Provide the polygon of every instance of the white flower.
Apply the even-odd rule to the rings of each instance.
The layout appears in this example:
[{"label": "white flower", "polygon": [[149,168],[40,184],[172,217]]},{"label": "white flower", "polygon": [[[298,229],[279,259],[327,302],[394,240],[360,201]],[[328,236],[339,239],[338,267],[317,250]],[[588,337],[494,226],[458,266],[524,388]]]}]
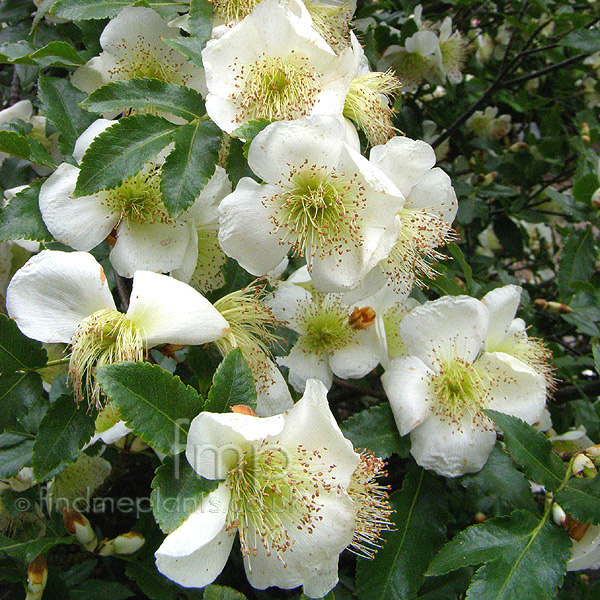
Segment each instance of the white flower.
[{"label": "white flower", "polygon": [[100,44],[103,50],[99,56],[93,58],[74,72],[71,81],[78,88],[89,93],[110,82],[144,77],[155,78],[168,83],[183,85],[195,89],[204,94],[206,90],[203,71],[165,43],[162,38],[171,38],[179,35],[179,30],[168,26],[167,22],[151,9],[143,7],[126,7],[108,23],[100,37]]},{"label": "white flower", "polygon": [[498,116],[498,107],[489,106],[483,111],[475,111],[471,117],[466,121],[465,126],[479,137],[490,137],[496,139],[501,138],[509,133],[512,127],[511,116],[506,114]]},{"label": "white flower", "polygon": [[600,568],[600,525],[596,525],[586,524],[588,525],[583,536],[578,540],[573,539],[573,546],[570,559],[567,563],[567,571],[575,571]]},{"label": "white flower", "polygon": [[302,391],[308,379],[319,379],[327,388],[331,387],[334,374],[342,378],[361,378],[376,367],[385,353],[378,327],[374,326],[376,314],[372,308],[363,302],[353,306],[345,303],[340,294],[326,294],[314,289],[311,285],[283,282],[278,285],[269,304],[274,315],[299,335],[298,339],[288,355],[277,359],[278,364],[289,368],[289,382],[297,391]]},{"label": "white flower", "polygon": [[156,553],[158,570],[185,587],[202,587],[211,583],[223,569],[229,555],[235,536],[239,532],[245,568],[250,584],[258,590],[273,586],[288,589],[303,585],[305,594],[312,598],[322,598],[337,584],[338,554],[350,545],[369,557],[376,548],[379,532],[389,527],[390,508],[386,501],[386,491],[373,481],[381,472],[381,460],[355,453],[350,442],[344,438],[328,406],[325,387],[317,381],[310,380],[302,399],[285,414],[263,419],[243,414],[224,414],[202,413],[191,423],[186,455],[194,470],[204,478],[224,480],[179,527],[169,534]]},{"label": "white flower", "polygon": [[488,292],[481,300],[487,306],[489,313],[489,328],[485,343],[486,352],[501,352],[516,358],[530,367],[537,373],[544,377],[549,387],[553,386],[551,359],[551,353],[542,340],[529,337],[526,332],[527,327],[523,319],[515,317],[520,301],[522,288],[514,285],[507,285]]},{"label": "white flower", "polygon": [[483,467],[496,440],[493,423],[481,410],[488,408],[516,416],[531,424],[538,422],[545,404],[546,392],[544,377],[522,362],[502,352],[483,352],[489,329],[489,311],[481,301],[465,296],[448,296],[413,309],[400,323],[400,334],[408,356],[391,361],[382,379],[401,435],[411,434],[411,452],[417,463],[442,475],[452,477],[479,470]]},{"label": "white flower", "polygon": [[466,56],[466,42],[462,37],[459,31],[452,32],[452,19],[446,16],[440,27],[439,40],[443,66],[445,74],[449,82],[455,85],[461,82],[463,78],[462,69],[463,69]]},{"label": "white flower", "polygon": [[388,256],[382,260],[378,267],[394,282],[401,284],[415,280],[420,284],[420,278],[424,275],[431,278],[436,275],[431,263],[443,257],[437,249],[455,238],[451,225],[457,213],[458,207],[456,196],[449,177],[444,171],[434,166],[436,161],[435,152],[430,145],[422,141],[399,136],[391,139],[387,144],[373,147],[370,154],[370,161],[382,171],[398,188],[406,198],[406,202],[396,217],[399,223],[399,237]]},{"label": "white flower", "polygon": [[25,335],[43,342],[71,344],[70,366],[69,373],[78,398],[82,399],[84,388],[92,401],[100,402],[100,390],[91,373],[95,366],[124,361],[140,361],[150,348],[167,343],[187,345],[203,344],[219,338],[228,333],[229,325],[218,312],[203,296],[188,285],[167,276],[145,271],[135,272],[129,307],[125,315],[117,310],[102,268],[90,254],[79,252],[68,253],[46,250],[30,259],[14,276],[7,290],[7,311]]},{"label": "white flower", "polygon": [[387,256],[398,235],[396,215],[405,202],[403,196],[390,180],[359,153],[358,142],[347,137],[344,121],[333,117],[313,116],[290,122],[274,122],[256,136],[250,147],[248,161],[251,168],[265,183],[261,185],[249,178],[243,178],[233,193],[223,200],[219,208],[221,216],[219,238],[223,250],[238,261],[243,268],[255,275],[262,275],[275,268],[289,251],[305,256],[315,285],[323,291],[334,292],[355,288],[372,267]]},{"label": "white flower", "polygon": [[217,39],[210,40],[202,53],[208,90],[205,109],[212,120],[229,134],[249,120],[261,118],[274,119],[296,119],[304,115],[317,114],[341,115],[350,80],[353,58],[349,49],[338,56],[312,26],[310,18],[296,16],[289,7],[274,0],[264,0],[244,20]]},{"label": "white flower", "polygon": [[304,4],[312,20],[313,26],[323,37],[332,48],[338,53],[348,47],[349,43],[349,39],[352,34],[349,28],[349,24],[356,9],[356,0],[304,0]]},{"label": "white flower", "polygon": [[[63,162],[41,187],[39,199],[40,209],[45,223],[55,239],[79,251],[88,251],[99,245],[116,227],[116,241],[110,252],[111,264],[120,275],[131,278],[136,270],[151,270],[165,273],[177,270],[178,279],[191,278],[198,262],[200,243],[194,222],[196,215],[203,214],[203,207],[212,205],[212,192],[218,200],[230,188],[222,186],[226,176],[222,170],[217,170],[213,176],[215,183],[209,182],[193,206],[177,219],[169,217],[161,200],[160,183],[160,168],[164,160],[165,151],[151,162],[146,164],[139,173],[126,180],[116,188],[81,197],[73,196],[80,169],[73,165]],[[96,121],[80,136],[75,145],[73,156],[78,163],[95,137],[115,123],[101,118]],[[219,257],[216,250],[212,257]],[[204,257],[208,263],[211,257]]]}]

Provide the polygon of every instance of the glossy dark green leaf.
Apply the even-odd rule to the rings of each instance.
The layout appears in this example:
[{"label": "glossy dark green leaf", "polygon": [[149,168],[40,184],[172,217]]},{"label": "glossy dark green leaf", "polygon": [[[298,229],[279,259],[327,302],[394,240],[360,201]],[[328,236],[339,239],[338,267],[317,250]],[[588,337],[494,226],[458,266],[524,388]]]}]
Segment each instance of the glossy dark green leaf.
[{"label": "glossy dark green leaf", "polygon": [[591,479],[572,478],[566,487],[556,493],[555,499],[567,513],[580,522],[590,522],[596,525],[600,524],[600,477],[597,476]]},{"label": "glossy dark green leaf", "polygon": [[567,238],[562,250],[558,273],[558,283],[560,291],[563,296],[569,295],[571,291],[569,284],[578,281],[588,281],[595,271],[596,255],[592,230],[588,228],[584,230],[577,230],[570,233]]},{"label": "glossy dark green leaf", "polygon": [[190,34],[197,40],[200,50],[204,47],[211,36],[212,32],[214,17],[214,5],[208,0],[190,0],[189,23]]},{"label": "glossy dark green leaf", "polygon": [[41,143],[15,131],[4,130],[0,130],[0,151],[29,161],[33,163],[53,168],[55,167],[54,162],[47,151]]},{"label": "glossy dark green leaf", "polygon": [[39,368],[43,367],[47,362],[47,354],[41,343],[30,339],[21,333],[15,321],[11,319],[6,315],[0,314],[0,374],[9,373]]},{"label": "glossy dark green leaf", "polygon": [[0,211],[0,241],[23,239],[39,241],[53,241],[52,235],[48,231],[42,217],[39,207],[39,192],[42,182],[34,182],[30,185],[16,194]]}]

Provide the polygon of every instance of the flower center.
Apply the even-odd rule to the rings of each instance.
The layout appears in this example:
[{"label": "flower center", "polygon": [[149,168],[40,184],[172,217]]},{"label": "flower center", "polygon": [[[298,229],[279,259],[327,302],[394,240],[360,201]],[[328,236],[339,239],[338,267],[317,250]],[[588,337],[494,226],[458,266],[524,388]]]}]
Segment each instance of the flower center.
[{"label": "flower center", "polygon": [[349,22],[353,14],[353,10],[350,3],[344,2],[338,4],[334,2],[330,3],[318,1],[308,1],[304,3],[313,21],[313,26],[323,37],[332,48],[338,53],[349,45]]},{"label": "flower center", "polygon": [[385,144],[395,133],[396,129],[392,124],[393,109],[390,105],[390,99],[400,88],[400,81],[389,71],[385,73],[379,72],[366,73],[354,78],[350,83],[350,87],[345,99],[343,115],[354,122],[362,129],[371,145]]},{"label": "flower center", "polygon": [[466,53],[466,44],[457,31],[453,35],[446,40],[440,43],[440,48],[442,56],[442,61],[446,70],[450,72],[455,76],[459,76],[464,65]]},{"label": "flower center", "polygon": [[322,354],[326,352],[331,352],[346,346],[354,340],[355,330],[351,325],[349,321],[350,314],[349,307],[343,304],[336,295],[314,292],[312,300],[304,304],[299,311],[298,325],[305,332],[301,337],[301,346],[307,352],[314,354]]},{"label": "flower center", "polygon": [[322,480],[323,473],[312,462],[320,457],[317,451],[310,452],[301,447],[291,451],[273,442],[264,441],[251,449],[242,453],[236,466],[227,473],[226,482],[232,494],[226,524],[228,530],[239,529],[242,551],[249,556],[255,555],[259,541],[269,552],[283,553],[294,544],[287,529],[306,529],[311,532],[319,507],[316,502],[320,491],[328,491],[330,486]]},{"label": "flower center", "polygon": [[144,169],[137,174],[123,182],[119,187],[105,192],[104,203],[116,212],[120,212],[123,218],[140,223],[171,222],[162,203],[160,188],[160,168],[155,166]]},{"label": "flower center", "polygon": [[292,120],[308,114],[315,102],[320,89],[319,76],[309,64],[308,58],[296,55],[292,51],[291,58],[284,60],[280,57],[272,57],[264,54],[253,63],[241,66],[237,79],[239,80],[239,91],[234,98],[238,107],[237,122],[243,122],[260,118],[272,120]]},{"label": "flower center", "polygon": [[398,214],[401,224],[398,240],[386,260],[386,272],[392,281],[403,282],[413,277],[418,285],[424,286],[423,277],[434,278],[437,273],[431,263],[443,259],[444,255],[435,248],[456,240],[456,234],[449,224],[439,216],[423,210],[404,208]]},{"label": "flower center", "polygon": [[306,161],[300,168],[291,174],[286,191],[264,199],[263,204],[271,209],[271,219],[276,231],[287,230],[282,240],[291,243],[293,252],[298,255],[318,256],[323,257],[334,252],[344,254],[349,243],[359,246],[360,217],[359,212],[365,205],[363,188],[358,182],[358,174],[348,177],[344,174],[328,173],[315,165],[308,166]]},{"label": "flower center", "polygon": [[69,368],[69,376],[74,389],[76,402],[83,400],[86,394],[90,402],[100,406],[101,391],[93,376],[93,372],[96,367],[125,361],[142,361],[144,357],[144,345],[139,328],[122,313],[114,309],[104,309],[94,313],[79,323],[77,330],[72,340],[72,345]]},{"label": "flower center", "polygon": [[360,457],[360,462],[352,477],[347,493],[357,506],[357,515],[354,535],[349,550],[361,557],[372,559],[377,551],[381,546],[379,539],[382,531],[393,531],[393,524],[390,519],[392,512],[388,499],[389,486],[381,486],[377,480],[387,474],[384,469],[384,461],[370,453],[364,451]]},{"label": "flower center", "polygon": [[227,24],[234,24],[246,17],[253,9],[258,4],[260,0],[209,0],[210,3],[214,5],[217,16]]},{"label": "flower center", "polygon": [[436,413],[440,416],[445,417],[454,422],[460,422],[466,413],[474,416],[480,413],[482,408],[486,406],[488,394],[486,390],[487,386],[484,378],[473,365],[458,357],[454,357],[449,360],[443,362],[440,367],[439,373],[433,377],[432,383],[436,401]]}]

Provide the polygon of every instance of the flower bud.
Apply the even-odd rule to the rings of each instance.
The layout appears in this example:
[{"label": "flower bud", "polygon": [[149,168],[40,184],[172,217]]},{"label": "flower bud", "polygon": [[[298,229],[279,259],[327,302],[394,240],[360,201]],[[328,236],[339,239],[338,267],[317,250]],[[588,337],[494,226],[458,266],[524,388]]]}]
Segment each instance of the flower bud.
[{"label": "flower bud", "polygon": [[595,460],[600,458],[600,444],[596,444],[587,448],[585,451],[585,453],[591,460],[595,461]]},{"label": "flower bud", "polygon": [[27,589],[26,600],[39,600],[42,598],[44,590],[46,586],[48,575],[48,570],[46,561],[44,556],[40,554],[28,565]]},{"label": "flower bud", "polygon": [[116,554],[127,555],[137,552],[145,543],[145,539],[139,532],[132,531],[118,536],[114,540],[114,547]]},{"label": "flower bud", "polygon": [[567,519],[567,515],[560,505],[555,502],[552,507],[552,516],[554,521],[558,526],[562,527],[565,523]]},{"label": "flower bud", "polygon": [[87,518],[85,517],[75,510],[70,508],[63,508],[63,518],[66,529],[70,534],[75,536],[78,542],[88,551],[92,552],[98,547],[98,541],[96,535]]},{"label": "flower bud", "polygon": [[591,199],[591,203],[594,208],[599,209],[600,209],[600,188],[599,188],[592,194]]},{"label": "flower bud", "polygon": [[239,405],[235,405],[230,407],[231,412],[235,412],[234,413],[257,417],[257,415],[254,411],[253,409],[246,405],[241,404]]},{"label": "flower bud", "polygon": [[100,547],[97,552],[98,555],[103,556],[114,556],[116,553],[115,548],[114,539],[104,539],[101,543]]},{"label": "flower bud", "polygon": [[584,454],[578,454],[575,458],[573,462],[572,469],[573,474],[577,475],[581,474],[581,476],[586,477],[594,477],[597,473],[596,467],[589,457]]}]

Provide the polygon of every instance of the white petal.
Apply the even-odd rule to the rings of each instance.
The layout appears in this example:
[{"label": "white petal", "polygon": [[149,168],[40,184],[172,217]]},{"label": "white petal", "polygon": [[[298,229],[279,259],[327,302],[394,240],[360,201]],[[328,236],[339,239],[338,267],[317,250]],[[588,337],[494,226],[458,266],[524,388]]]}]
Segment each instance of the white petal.
[{"label": "white petal", "polygon": [[293,401],[287,384],[281,373],[275,364],[267,358],[267,367],[261,377],[256,383],[257,401],[256,414],[261,417],[271,416],[280,414],[287,410],[293,406]]},{"label": "white petal", "polygon": [[174,531],[167,537],[155,553],[157,569],[172,580],[186,587],[203,587],[211,583],[220,574],[228,559],[236,532],[226,532],[225,524],[230,498],[230,491],[224,483],[203,499],[200,506]]},{"label": "white petal", "polygon": [[101,433],[95,435],[94,437],[100,440],[106,444],[112,444],[118,441],[133,431],[128,427],[127,427],[124,421],[119,421],[114,425]]},{"label": "white petal", "polygon": [[298,329],[297,321],[303,310],[312,303],[312,295],[307,289],[289,281],[280,282],[273,293],[266,298],[266,303],[278,321],[289,324],[289,327],[298,332],[302,332]]},{"label": "white petal", "polygon": [[457,423],[432,415],[410,433],[411,441],[411,453],[419,465],[446,477],[453,477],[478,471],[484,466],[495,443],[496,434],[489,420],[484,424],[477,424],[467,417],[462,423]]},{"label": "white petal", "polygon": [[312,378],[317,379],[323,383],[328,390],[331,386],[333,381],[333,374],[329,366],[328,360],[325,355],[319,355],[307,352],[301,348],[297,343],[286,357],[277,357],[278,364],[289,368],[289,375],[288,380],[297,392],[303,392],[307,381]]},{"label": "white petal", "polygon": [[[111,78],[109,72],[117,66],[115,58],[104,52],[97,56],[92,58],[85,64],[74,71],[71,77],[71,83],[77,88],[90,94],[100,87],[110,82]],[[119,113],[112,112],[104,115],[107,118],[115,116]],[[80,158],[76,159],[80,163]]]},{"label": "white petal", "polygon": [[327,473],[322,474],[324,478],[332,483],[338,484],[346,489],[359,461],[359,456],[355,453],[351,442],[344,437],[330,410],[327,398],[327,388],[319,381],[315,379],[309,379],[303,396],[285,415],[285,425],[283,431],[276,437],[284,447],[293,448],[302,446],[308,450],[319,450],[319,460],[327,467]]},{"label": "white petal", "polygon": [[198,262],[198,235],[196,230],[192,229],[184,255],[181,264],[178,268],[172,270],[170,275],[182,282],[189,283],[196,269]]},{"label": "white petal", "polygon": [[290,245],[281,243],[281,235],[273,230],[273,225],[269,218],[270,214],[269,210],[262,205],[263,197],[275,194],[276,190],[271,186],[261,185],[249,178],[242,178],[235,191],[224,199],[219,206],[220,217],[219,241],[224,252],[229,256],[235,258],[242,267],[253,275],[263,275],[278,266],[281,261],[287,253]]},{"label": "white petal", "polygon": [[486,308],[479,300],[466,296],[447,296],[432,302],[428,302],[412,310],[402,321],[400,327],[401,337],[407,347],[408,354],[416,356],[432,369],[437,370],[440,358],[460,357],[470,363],[474,361],[482,348],[488,330],[488,313]]},{"label": "white petal", "polygon": [[249,451],[252,446],[251,442],[263,440],[268,437],[279,434],[284,428],[284,419],[283,415],[262,418],[238,413],[220,413],[202,412],[192,421],[187,439],[186,457],[196,472],[207,479],[224,479],[228,471],[238,463],[243,452]]},{"label": "white petal", "polygon": [[102,203],[102,193],[76,198],[72,195],[76,185],[79,169],[67,163],[63,163],[56,170],[42,185],[39,194],[39,203],[42,217],[48,229],[55,239],[77,250],[86,251],[90,250],[102,242],[112,230],[119,220],[119,214]]},{"label": "white petal", "polygon": [[486,342],[487,348],[490,352],[507,337],[519,306],[522,288],[514,285],[505,285],[489,292],[482,298],[482,302],[489,308],[489,327],[488,336]]},{"label": "white petal", "polygon": [[436,216],[450,224],[453,222],[458,210],[458,205],[455,192],[451,184],[450,178],[445,172],[438,168],[433,168],[423,174],[420,180],[413,187],[407,199],[405,208],[425,210],[428,214]]},{"label": "white petal", "polygon": [[339,580],[338,574],[339,555],[324,560],[321,566],[314,569],[312,573],[304,576],[303,592],[306,597],[316,599],[325,597],[337,584]]},{"label": "white petal", "polygon": [[121,276],[131,278],[136,270],[159,271],[165,273],[181,267],[188,246],[192,237],[195,233],[191,224],[178,221],[174,223],[140,223],[128,220],[124,220],[119,226],[117,232],[117,241],[110,254],[111,264]]},{"label": "white petal", "polygon": [[134,276],[129,308],[127,312],[128,318],[142,328],[144,341],[150,347],[166,343],[189,345],[198,345],[219,339],[230,330],[227,322],[208,300],[190,286],[171,277],[147,271],[137,271]]},{"label": "white petal", "polygon": [[29,337],[48,343],[64,343],[70,341],[81,321],[95,312],[104,309],[114,309],[115,305],[102,268],[92,256],[86,253],[78,252],[69,253],[45,250],[30,259],[14,276],[8,288],[6,305],[8,313],[17,323],[22,332]]},{"label": "white petal", "polygon": [[420,181],[423,175],[435,165],[436,161],[435,153],[432,147],[425,142],[401,136],[395,136],[384,145],[375,146],[371,149],[370,160],[377,166],[391,179],[404,195],[408,196],[413,186]]},{"label": "white petal", "polygon": [[530,367],[510,355],[499,352],[489,353],[485,351],[476,363],[478,370],[483,369],[490,378],[490,399],[489,408],[517,417],[532,425],[538,422],[541,418],[546,400],[546,391],[545,378]]},{"label": "white petal", "polygon": [[389,400],[400,435],[404,436],[425,421],[431,414],[434,404],[431,397],[430,384],[433,373],[422,361],[415,357],[405,357],[392,360],[381,378],[384,389]]},{"label": "white petal", "polygon": [[335,375],[343,379],[354,378],[362,378],[378,366],[380,358],[384,351],[382,341],[379,337],[375,327],[371,325],[368,329],[357,332],[353,341],[344,347],[337,350],[331,353],[329,359],[329,364],[331,369]]},{"label": "white petal", "polygon": [[0,111],[0,123],[4,124],[19,119],[26,122],[29,122],[33,113],[33,107],[30,100],[22,100],[9,107]]},{"label": "white petal", "polygon": [[583,537],[579,542],[573,540],[573,546],[571,558],[567,564],[567,571],[573,571],[600,568],[600,525],[591,525],[585,533]]},{"label": "white petal", "polygon": [[115,121],[104,119],[99,119],[95,121],[80,135],[75,144],[73,152],[73,158],[80,164],[85,153],[95,138],[108,128],[116,123]]}]

